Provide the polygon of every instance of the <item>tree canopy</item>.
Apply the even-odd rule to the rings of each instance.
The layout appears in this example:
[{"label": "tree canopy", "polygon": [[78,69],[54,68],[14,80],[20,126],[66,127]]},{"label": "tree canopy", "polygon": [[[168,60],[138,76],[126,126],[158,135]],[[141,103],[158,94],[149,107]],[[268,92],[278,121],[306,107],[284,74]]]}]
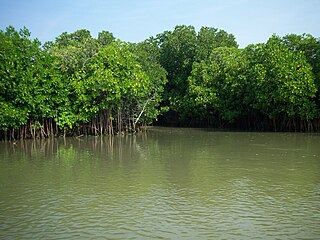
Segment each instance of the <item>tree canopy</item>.
[{"label": "tree canopy", "polygon": [[210,27],[203,27],[197,32],[193,26],[178,25],[171,31],[165,31],[138,43],[127,43],[115,38],[111,32],[105,31],[100,32],[97,38],[93,38],[88,30],[83,29],[70,33],[63,33],[52,42],[42,44],[36,39],[32,39],[29,31],[26,27],[18,31],[10,26],[0,32],[0,138],[46,137],[55,135],[108,134],[137,131],[142,125],[151,124],[160,117],[160,124],[165,124],[171,121],[189,126],[205,122],[213,126],[237,126],[253,129],[261,129],[315,131],[319,129],[320,85],[320,40],[308,34],[299,35],[291,34],[281,37],[273,34],[266,43],[252,44],[243,49],[239,48],[234,36],[226,31]]}]

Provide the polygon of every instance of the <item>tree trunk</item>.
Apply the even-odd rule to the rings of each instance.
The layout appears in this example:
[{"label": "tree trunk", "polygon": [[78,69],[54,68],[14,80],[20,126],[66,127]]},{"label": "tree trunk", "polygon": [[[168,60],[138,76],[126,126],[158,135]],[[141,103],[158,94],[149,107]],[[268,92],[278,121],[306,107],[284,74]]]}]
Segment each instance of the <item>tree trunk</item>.
[{"label": "tree trunk", "polygon": [[121,133],[122,131],[122,121],[121,112],[121,108],[119,108],[118,111],[118,132]]}]

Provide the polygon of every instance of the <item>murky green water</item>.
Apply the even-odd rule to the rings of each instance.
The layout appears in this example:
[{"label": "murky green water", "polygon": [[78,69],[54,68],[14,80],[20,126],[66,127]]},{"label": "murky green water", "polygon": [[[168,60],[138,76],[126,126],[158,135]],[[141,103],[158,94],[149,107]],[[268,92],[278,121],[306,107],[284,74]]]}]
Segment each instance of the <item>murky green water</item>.
[{"label": "murky green water", "polygon": [[252,239],[320,239],[320,135],[315,135],[288,133],[265,133],[219,132],[204,130],[157,128],[150,131],[147,135],[106,137],[73,138],[32,141],[20,141],[15,144],[0,142],[0,239]]}]

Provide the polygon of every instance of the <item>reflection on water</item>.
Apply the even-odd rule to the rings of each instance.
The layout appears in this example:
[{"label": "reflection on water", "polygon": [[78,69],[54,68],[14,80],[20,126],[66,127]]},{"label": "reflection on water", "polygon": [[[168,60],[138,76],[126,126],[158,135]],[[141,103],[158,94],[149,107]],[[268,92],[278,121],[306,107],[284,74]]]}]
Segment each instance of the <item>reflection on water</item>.
[{"label": "reflection on water", "polygon": [[154,128],[144,135],[128,136],[51,139],[32,141],[0,142],[0,239],[76,239],[83,238],[106,239],[276,239],[320,239],[320,135],[285,133],[218,132],[199,129]]}]

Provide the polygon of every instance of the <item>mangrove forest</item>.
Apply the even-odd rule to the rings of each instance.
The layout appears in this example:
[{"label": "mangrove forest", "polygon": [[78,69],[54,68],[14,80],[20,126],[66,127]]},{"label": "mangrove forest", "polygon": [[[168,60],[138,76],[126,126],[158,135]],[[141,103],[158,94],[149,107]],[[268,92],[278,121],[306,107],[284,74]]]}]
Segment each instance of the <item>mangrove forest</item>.
[{"label": "mangrove forest", "polygon": [[102,30],[95,39],[88,30],[83,29],[70,33],[63,33],[53,41],[42,44],[38,39],[31,37],[30,31],[26,28],[18,30],[11,26],[0,32],[0,140],[31,138],[43,138],[55,136],[75,136],[131,133],[143,130],[148,125],[160,125],[200,127],[231,128],[265,131],[287,131],[320,132],[320,39],[308,34],[299,35],[291,34],[281,37],[274,34],[265,43],[251,44],[244,48],[239,48],[234,35],[213,27],[203,27],[197,32],[194,26],[179,25],[170,31],[165,31],[138,43],[125,42],[118,39],[110,32]]}]

